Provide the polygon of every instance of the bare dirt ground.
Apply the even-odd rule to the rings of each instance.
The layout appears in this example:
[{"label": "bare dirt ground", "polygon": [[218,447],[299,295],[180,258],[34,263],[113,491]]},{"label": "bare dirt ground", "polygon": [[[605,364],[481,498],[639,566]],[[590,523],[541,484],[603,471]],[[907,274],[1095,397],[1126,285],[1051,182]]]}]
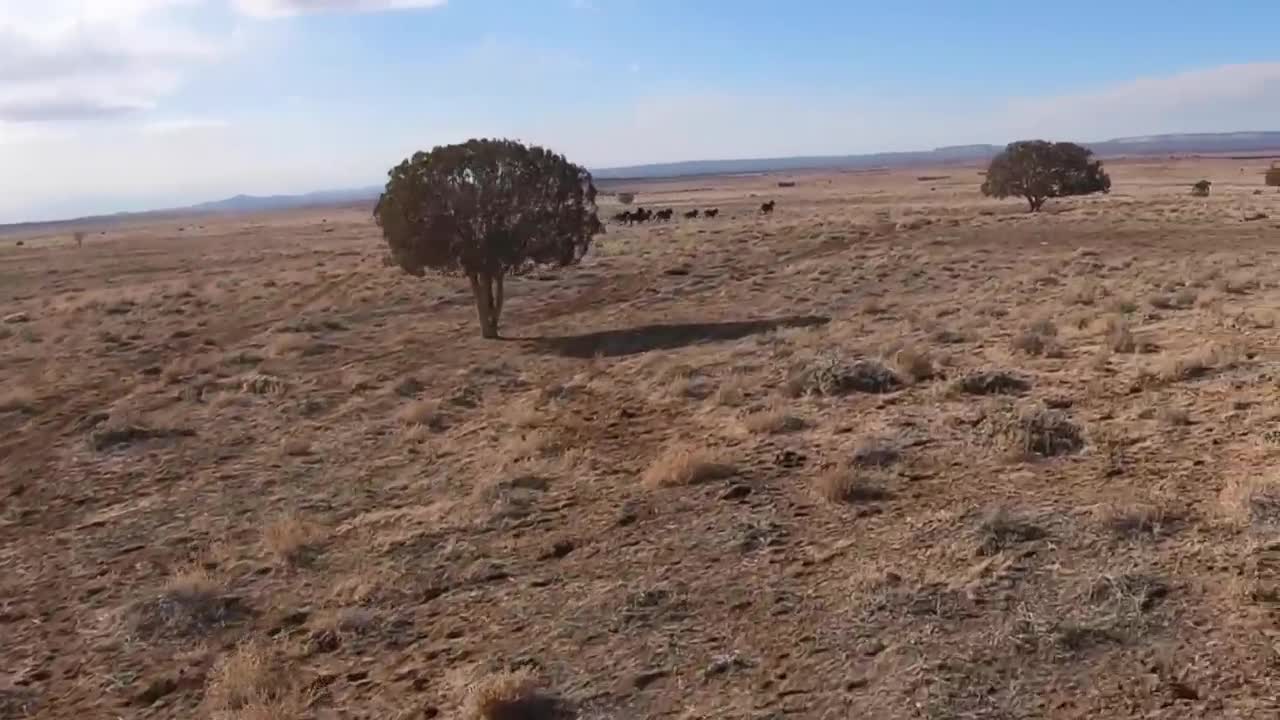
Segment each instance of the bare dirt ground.
[{"label": "bare dirt ground", "polygon": [[[721,217],[630,228],[611,226],[581,267],[511,281],[502,341],[481,341],[465,282],[411,278],[383,265],[381,236],[364,210],[160,222],[90,235],[80,250],[68,237],[4,237],[0,250],[0,718],[684,718],[1275,718],[1280,711],[1280,358],[1280,193],[1263,187],[1256,161],[1112,162],[1115,193],[1050,203],[1045,214],[979,197],[977,169],[794,176],[796,188],[777,188],[778,177],[716,178],[636,186],[645,207],[720,207]],[[1205,176],[1216,182],[1211,198],[1190,198],[1189,184]],[[774,216],[757,213],[763,199],[779,201]]]}]

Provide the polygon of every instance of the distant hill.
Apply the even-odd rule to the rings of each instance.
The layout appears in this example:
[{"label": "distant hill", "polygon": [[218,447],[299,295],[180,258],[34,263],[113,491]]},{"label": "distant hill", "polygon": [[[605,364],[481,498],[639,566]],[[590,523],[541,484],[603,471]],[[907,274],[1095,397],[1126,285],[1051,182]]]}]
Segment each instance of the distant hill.
[{"label": "distant hill", "polygon": [[[592,174],[601,180],[624,179],[643,179],[700,175],[718,175],[807,170],[889,168],[973,163],[987,161],[1001,150],[1003,145],[975,145],[940,147],[933,150],[849,155],[694,161],[596,169]],[[1280,151],[1280,132],[1260,132],[1173,134],[1122,138],[1084,144],[1101,157],[1140,155],[1193,154],[1217,154],[1247,152]]]},{"label": "distant hill", "polygon": [[320,191],[297,195],[275,195],[265,196],[239,195],[221,200],[202,203],[185,208],[168,211],[211,212],[228,212],[232,213],[280,210],[314,206],[324,206],[376,199],[382,191],[381,187],[372,186],[363,188]]},{"label": "distant hill", "polygon": [[[594,169],[592,174],[601,181],[635,180],[708,175],[728,175],[794,171],[918,167],[986,162],[1003,148],[998,145],[979,144],[936,148],[932,150],[845,155],[690,161]],[[138,218],[174,216],[196,213],[237,213],[275,211],[299,208],[375,201],[382,189],[380,185],[359,188],[321,191],[297,195],[250,196],[241,195],[191,206],[137,213],[125,213],[52,222],[0,225],[0,232],[39,230],[43,228],[110,225]],[[1177,155],[1215,155],[1238,153],[1280,152],[1280,131],[1171,134],[1120,138],[1085,144],[1101,157]]]}]

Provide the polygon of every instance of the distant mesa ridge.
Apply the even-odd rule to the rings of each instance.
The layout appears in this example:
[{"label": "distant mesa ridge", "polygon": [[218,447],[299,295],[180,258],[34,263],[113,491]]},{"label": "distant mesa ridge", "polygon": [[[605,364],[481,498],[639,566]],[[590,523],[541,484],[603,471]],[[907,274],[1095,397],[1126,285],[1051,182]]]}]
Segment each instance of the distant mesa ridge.
[{"label": "distant mesa ridge", "polygon": [[[832,155],[720,160],[701,160],[592,169],[593,175],[601,181],[637,180],[714,175],[729,175],[812,170],[853,170],[879,168],[901,168],[984,162],[1001,150],[1003,145],[975,144],[941,147],[931,150],[845,155]],[[1280,152],[1280,131],[1255,131],[1251,132],[1166,134],[1120,138],[1084,144],[1102,158],[1133,155],[1260,153],[1266,151]],[[296,195],[276,195],[264,196],[242,195],[180,208],[58,221],[63,223],[114,222],[136,217],[198,213],[235,213],[268,211],[367,202],[379,197],[381,185],[358,188],[322,191]],[[9,230],[28,229],[57,223],[27,223],[2,227]]]}]

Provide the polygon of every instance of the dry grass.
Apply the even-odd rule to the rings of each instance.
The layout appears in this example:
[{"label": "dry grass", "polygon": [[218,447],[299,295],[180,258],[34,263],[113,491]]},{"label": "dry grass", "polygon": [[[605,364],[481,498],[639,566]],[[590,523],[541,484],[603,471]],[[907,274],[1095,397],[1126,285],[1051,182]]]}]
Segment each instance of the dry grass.
[{"label": "dry grass", "polygon": [[922,382],[931,379],[935,376],[934,364],[930,353],[925,349],[910,345],[906,345],[889,354],[887,359],[889,367],[894,371],[897,376],[915,382]]},{"label": "dry grass", "polygon": [[998,411],[988,417],[992,434],[1004,448],[1019,457],[1037,456],[1048,457],[1079,451],[1085,445],[1082,431],[1064,412],[1036,406],[1020,408],[1006,408]]},{"label": "dry grass", "polygon": [[296,437],[294,438],[286,438],[281,443],[281,454],[287,457],[300,457],[312,454],[312,446],[310,441],[305,438]]},{"label": "dry grass", "polygon": [[1026,330],[1015,335],[1010,342],[1012,349],[1034,356],[1041,356],[1051,358],[1063,358],[1066,352],[1057,337],[1058,333],[1056,325],[1050,320],[1043,318],[1032,323]]},{"label": "dry grass", "polygon": [[409,427],[420,426],[435,431],[444,429],[446,425],[446,419],[441,410],[438,402],[426,400],[418,400],[402,406],[396,415],[397,420],[402,424]]},{"label": "dry grass", "polygon": [[241,380],[241,390],[246,393],[257,395],[281,395],[287,390],[287,383],[281,378],[271,375],[259,373],[253,373]]},{"label": "dry grass", "polygon": [[1248,354],[1240,344],[1229,343],[1227,344],[1208,344],[1200,346],[1182,355],[1165,354],[1158,359],[1153,371],[1155,377],[1166,382],[1173,382],[1198,378],[1216,370],[1228,369],[1244,361]]},{"label": "dry grass", "polygon": [[979,554],[992,555],[1019,544],[1044,538],[1047,533],[1035,520],[1004,507],[999,507],[987,513],[981,520],[977,529]]},{"label": "dry grass", "polygon": [[26,388],[13,388],[0,392],[0,412],[25,412],[30,413],[35,411],[37,406],[34,393]]},{"label": "dry grass", "polygon": [[267,347],[267,352],[270,357],[279,358],[284,358],[299,355],[308,351],[314,344],[309,336],[299,333],[283,333],[273,336]]},{"label": "dry grass", "polygon": [[1255,475],[1247,477],[1229,479],[1219,495],[1220,504],[1227,517],[1241,525],[1275,529],[1280,527],[1280,478],[1270,474],[1259,476]]},{"label": "dry grass", "polygon": [[734,373],[723,380],[717,388],[714,397],[716,404],[725,407],[739,407],[746,402],[748,384],[744,375],[740,373]]},{"label": "dry grass", "polygon": [[1063,295],[1064,301],[1070,304],[1092,306],[1106,296],[1105,288],[1095,280],[1088,278],[1076,278],[1071,281],[1066,288]]},{"label": "dry grass", "polygon": [[880,473],[854,467],[845,466],[828,470],[817,475],[813,481],[813,487],[820,496],[830,502],[843,504],[848,503],[871,502],[883,500],[889,497],[885,476]]},{"label": "dry grass", "polygon": [[158,594],[132,604],[126,611],[126,631],[131,635],[147,637],[173,635],[181,636],[200,635],[239,618],[240,608],[234,598],[223,597],[221,585],[203,568],[192,566],[181,569],[167,579]]},{"label": "dry grass", "polygon": [[1150,503],[1131,502],[1129,503],[1115,503],[1099,506],[1095,511],[1095,516],[1101,526],[1122,537],[1131,538],[1160,535],[1174,519],[1162,506]]},{"label": "dry grass", "polygon": [[730,477],[736,472],[734,466],[725,462],[716,454],[708,450],[681,446],[669,447],[653,461],[643,475],[643,483],[651,487],[671,487],[692,485]]},{"label": "dry grass", "polygon": [[302,564],[310,560],[324,537],[324,532],[320,527],[296,514],[287,513],[270,522],[262,531],[262,545],[267,552],[281,562],[292,565]]},{"label": "dry grass", "polygon": [[557,699],[541,691],[534,673],[526,668],[517,670],[492,673],[484,676],[470,684],[466,689],[461,711],[462,720],[554,720],[565,714]]},{"label": "dry grass", "polygon": [[252,643],[239,646],[217,664],[208,681],[205,698],[206,704],[213,717],[222,720],[302,720],[306,712],[308,703],[305,695],[298,687],[291,674],[283,666],[283,661],[278,650]]},{"label": "dry grass", "polygon": [[795,432],[805,429],[807,424],[802,418],[789,414],[785,408],[777,406],[750,413],[742,417],[741,422],[743,427],[747,432],[755,434],[781,434]]}]

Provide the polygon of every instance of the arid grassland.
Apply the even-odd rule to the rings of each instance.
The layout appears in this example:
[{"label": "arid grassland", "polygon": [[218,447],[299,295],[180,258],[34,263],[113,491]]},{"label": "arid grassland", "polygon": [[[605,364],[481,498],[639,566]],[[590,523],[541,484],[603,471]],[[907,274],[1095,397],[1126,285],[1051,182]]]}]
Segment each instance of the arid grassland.
[{"label": "arid grassland", "polygon": [[[382,236],[365,208],[153,221],[88,233],[79,249],[70,232],[0,238],[0,718],[418,719],[861,718],[1278,718],[1280,709],[1280,192],[1262,185],[1263,160],[1111,161],[1112,194],[1051,201],[1036,215],[1022,201],[982,199],[978,168],[700,179],[637,184],[635,206],[676,209],[672,222],[608,227],[581,266],[508,281],[502,340],[481,340],[466,280],[410,277],[385,264]],[[680,219],[691,208],[719,208],[716,218]],[[1210,197],[1192,197],[1192,182],[1213,180]],[[621,209],[602,196],[602,218]]]}]

